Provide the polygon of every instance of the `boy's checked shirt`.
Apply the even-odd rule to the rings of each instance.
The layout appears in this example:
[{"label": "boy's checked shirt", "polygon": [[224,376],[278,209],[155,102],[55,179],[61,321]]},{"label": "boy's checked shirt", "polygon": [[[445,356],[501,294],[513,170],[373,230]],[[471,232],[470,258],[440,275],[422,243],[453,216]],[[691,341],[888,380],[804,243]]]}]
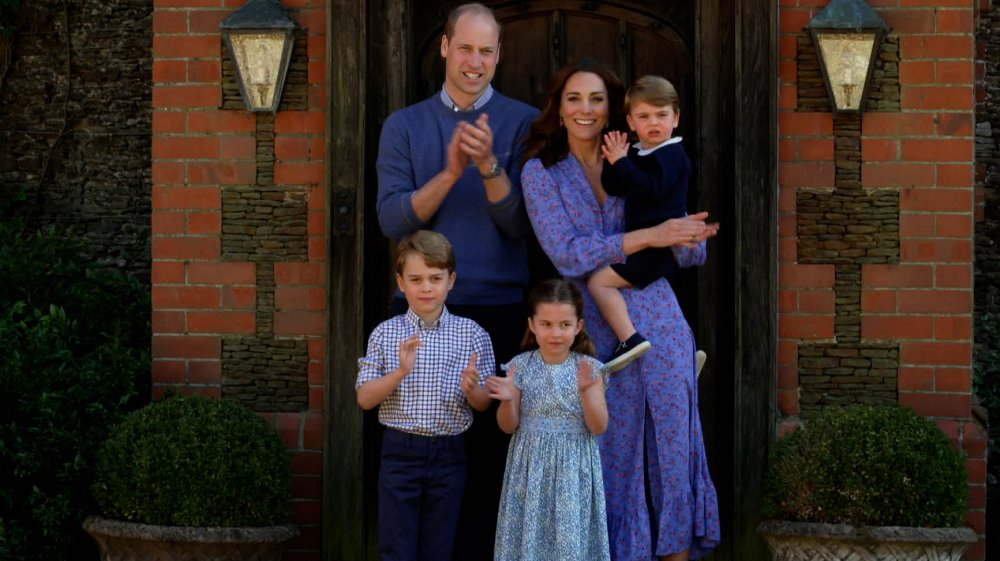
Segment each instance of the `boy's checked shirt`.
[{"label": "boy's checked shirt", "polygon": [[359,368],[355,389],[370,380],[386,375],[399,367],[399,347],[403,340],[416,333],[420,341],[413,370],[403,379],[398,387],[379,406],[379,420],[383,425],[404,432],[428,436],[458,435],[468,430],[473,418],[471,408],[460,388],[461,373],[468,365],[471,354],[475,353],[480,386],[486,377],[494,374],[494,357],[491,341],[485,330],[472,320],[451,314],[445,306],[435,325],[427,325],[410,309],[406,313],[389,318],[376,327],[369,338],[367,354],[358,360]]}]

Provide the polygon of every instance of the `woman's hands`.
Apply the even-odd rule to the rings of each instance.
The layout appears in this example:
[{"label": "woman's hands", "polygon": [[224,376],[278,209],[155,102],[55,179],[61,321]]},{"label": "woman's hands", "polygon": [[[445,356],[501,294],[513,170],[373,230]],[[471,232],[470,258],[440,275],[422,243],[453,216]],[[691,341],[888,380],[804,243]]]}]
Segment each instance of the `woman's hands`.
[{"label": "woman's hands", "polygon": [[716,235],[719,230],[719,223],[707,223],[708,213],[704,211],[681,218],[669,219],[660,224],[649,228],[651,237],[649,247],[668,247],[676,245],[688,247],[693,247],[705,240]]},{"label": "woman's hands", "polygon": [[684,217],[666,220],[658,225],[625,233],[623,239],[623,251],[627,256],[647,248],[661,248],[675,246],[693,248],[703,241],[716,235],[719,230],[719,223],[705,223],[709,215],[706,211]]}]

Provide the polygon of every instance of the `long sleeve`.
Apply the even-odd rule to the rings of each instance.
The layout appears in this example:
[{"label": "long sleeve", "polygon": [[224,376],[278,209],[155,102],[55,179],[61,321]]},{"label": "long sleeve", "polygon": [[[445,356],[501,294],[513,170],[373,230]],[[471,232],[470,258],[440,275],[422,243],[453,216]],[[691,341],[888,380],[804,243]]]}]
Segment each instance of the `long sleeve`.
[{"label": "long sleeve", "polygon": [[[614,174],[619,180],[618,184],[611,187],[604,185],[607,192],[614,195],[622,195],[626,192],[637,201],[665,198],[671,196],[670,189],[681,186],[686,187],[688,182],[680,182],[687,169],[683,152],[679,150],[661,149],[647,156],[640,156],[632,147],[627,158],[620,158],[614,165]],[[637,165],[638,158],[650,158],[649,164],[642,166]]]},{"label": "long sleeve", "polygon": [[[623,180],[622,176],[618,172],[615,165],[611,165],[605,159],[600,178],[601,183],[604,188],[606,193],[613,196],[623,196],[627,191],[627,186]],[[627,158],[623,158],[618,161],[623,161]]]},{"label": "long sleeve", "polygon": [[[589,187],[583,179],[574,178],[566,172],[571,163],[561,162],[546,170],[536,158],[526,164],[522,173],[522,184],[528,215],[541,246],[561,274],[572,277],[581,277],[599,268],[623,261],[625,257],[622,244],[620,200],[609,198],[605,206],[616,205],[617,222],[610,224],[602,215],[602,209],[597,204]],[[603,230],[601,225],[612,226]]]},{"label": "long sleeve", "polygon": [[[503,135],[494,146],[494,153],[510,181],[510,192],[507,197],[489,205],[488,210],[490,217],[502,233],[511,239],[523,239],[531,233],[531,226],[526,213],[521,184],[521,168],[520,163],[524,147],[521,141],[527,134],[532,118],[512,114],[498,115],[497,119],[506,119],[517,124],[516,131],[512,136]],[[501,140],[506,141],[505,145],[498,145]],[[528,115],[533,118],[534,112]],[[520,119],[519,123],[514,119]]]},{"label": "long sleeve", "polygon": [[530,232],[530,223],[526,215],[522,196],[519,188],[515,191],[512,177],[511,191],[504,199],[489,205],[488,212],[492,220],[499,230],[506,236],[513,239],[522,239]]},{"label": "long sleeve", "polygon": [[707,242],[703,241],[695,247],[691,248],[680,246],[672,246],[672,250],[679,267],[684,268],[704,265],[707,255]]},{"label": "long sleeve", "polygon": [[424,226],[424,222],[417,217],[411,201],[414,192],[420,187],[414,174],[413,157],[409,149],[410,143],[406,128],[398,126],[398,115],[392,115],[386,121],[381,132],[376,166],[378,181],[377,212],[380,227],[385,235],[391,239],[398,240]]}]

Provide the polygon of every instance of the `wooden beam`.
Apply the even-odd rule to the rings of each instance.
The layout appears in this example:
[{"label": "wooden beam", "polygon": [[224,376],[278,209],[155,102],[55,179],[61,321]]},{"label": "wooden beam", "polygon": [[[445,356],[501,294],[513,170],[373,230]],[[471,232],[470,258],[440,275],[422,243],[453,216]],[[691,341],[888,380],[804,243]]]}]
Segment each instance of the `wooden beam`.
[{"label": "wooden beam", "polygon": [[777,222],[778,190],[776,170],[777,108],[777,46],[776,3],[770,0],[743,0],[736,3],[735,24],[736,67],[734,121],[735,140],[737,233],[736,240],[736,336],[734,383],[734,463],[733,560],[770,559],[764,542],[756,535],[767,456],[773,442],[777,336]]},{"label": "wooden beam", "polygon": [[327,97],[326,204],[328,253],[327,264],[327,283],[329,294],[325,375],[323,478],[323,559],[327,561],[354,561],[363,558],[366,540],[363,462],[363,416],[357,404],[353,387],[357,369],[357,357],[363,355],[362,282],[364,245],[363,200],[365,169],[365,153],[367,0],[331,0],[326,15],[327,43],[326,74],[329,78]]}]

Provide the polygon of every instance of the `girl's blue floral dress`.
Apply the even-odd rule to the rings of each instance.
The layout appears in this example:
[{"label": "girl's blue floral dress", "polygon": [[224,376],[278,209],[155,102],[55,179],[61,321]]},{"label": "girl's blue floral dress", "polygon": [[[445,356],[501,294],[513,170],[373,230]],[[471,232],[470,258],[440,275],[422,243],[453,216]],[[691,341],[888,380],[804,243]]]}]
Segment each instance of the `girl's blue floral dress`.
[{"label": "girl's blue floral dress", "polygon": [[546,364],[536,350],[517,355],[507,365],[508,373],[513,366],[515,384],[521,391],[520,423],[510,442],[499,511],[495,550],[495,561],[567,561],[572,560],[601,561],[610,559],[600,455],[595,437],[585,425],[577,383],[577,363],[582,360],[591,361],[596,374],[601,364],[591,357],[573,353],[561,364]]}]

